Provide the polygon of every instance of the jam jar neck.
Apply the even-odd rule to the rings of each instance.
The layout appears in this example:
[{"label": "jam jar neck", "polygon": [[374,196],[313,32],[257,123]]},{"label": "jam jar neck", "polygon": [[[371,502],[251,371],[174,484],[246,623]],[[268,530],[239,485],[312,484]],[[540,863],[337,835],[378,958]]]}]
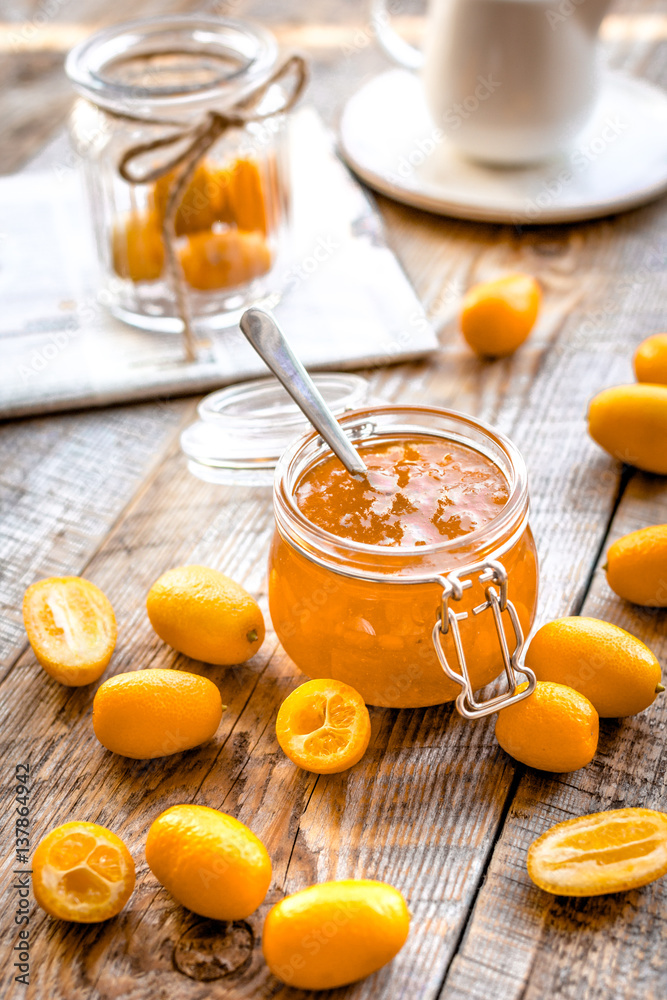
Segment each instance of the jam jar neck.
[{"label": "jam jar neck", "polygon": [[447,409],[402,405],[387,405],[355,410],[339,419],[352,441],[357,443],[408,436],[430,437],[463,445],[478,451],[498,467],[507,481],[509,490],[507,502],[495,517],[480,528],[456,538],[419,546],[393,546],[367,544],[336,536],[314,524],[303,515],[296,503],[296,490],[305,473],[333,454],[316,432],[299,439],[285,452],[277,466],[274,482],[274,509],[277,529],[284,540],[307,558],[336,572],[356,578],[401,583],[423,583],[485,558],[499,558],[513,546],[526,529],[529,503],[525,464],[519,451],[507,437],[472,417]]},{"label": "jam jar neck", "polygon": [[278,62],[278,46],[274,37],[261,27],[237,19],[199,15],[151,17],[103,29],[71,50],[66,62],[66,72],[79,93],[93,103],[114,113],[146,118],[184,121],[211,108],[221,111],[240,101],[269,77]]}]

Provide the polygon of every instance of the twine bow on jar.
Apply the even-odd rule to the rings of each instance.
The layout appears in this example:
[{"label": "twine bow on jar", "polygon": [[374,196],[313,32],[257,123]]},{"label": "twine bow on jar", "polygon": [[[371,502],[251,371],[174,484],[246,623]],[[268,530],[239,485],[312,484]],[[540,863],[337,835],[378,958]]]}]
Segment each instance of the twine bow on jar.
[{"label": "twine bow on jar", "polygon": [[[307,65],[300,55],[292,55],[264,81],[241,100],[224,111],[209,110],[195,126],[184,127],[182,122],[136,116],[118,112],[110,112],[115,118],[152,125],[171,126],[179,129],[164,137],[133,146],[124,153],[118,164],[118,173],[128,183],[134,185],[149,184],[170,173],[175,172],[174,183],[170,186],[162,223],[162,231],[167,279],[175,299],[178,313],[183,325],[183,339],[185,360],[196,361],[196,342],[193,329],[188,294],[176,249],[176,214],[182,198],[200,162],[220,137],[230,129],[241,128],[291,110],[299,99],[307,83]],[[165,162],[143,173],[131,169],[133,163],[150,152],[181,143],[186,144],[182,151]],[[291,88],[283,94],[281,103],[264,111],[260,110],[261,102],[271,87],[291,77]]]}]

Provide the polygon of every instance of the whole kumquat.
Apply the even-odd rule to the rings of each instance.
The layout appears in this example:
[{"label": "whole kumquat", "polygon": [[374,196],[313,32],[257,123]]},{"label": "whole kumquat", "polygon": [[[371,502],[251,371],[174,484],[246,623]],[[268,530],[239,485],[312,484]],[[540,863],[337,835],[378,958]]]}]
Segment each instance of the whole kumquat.
[{"label": "whole kumquat", "polygon": [[615,718],[637,714],[649,706],[662,688],[660,684],[661,670],[658,660],[648,647],[637,638],[614,624],[591,618],[574,616],[559,619],[542,626],[532,639],[526,655],[526,663],[534,672],[539,681],[549,681],[568,686],[583,694],[594,706],[599,716]]},{"label": "whole kumquat", "polygon": [[616,459],[645,471],[662,475],[667,474],[667,385],[636,383],[604,389],[590,401],[588,412],[588,429],[593,440]]},{"label": "whole kumquat", "polygon": [[667,524],[643,528],[625,535],[614,542],[607,552],[606,563],[603,567],[610,587],[619,597],[636,604],[651,607],[667,607]]},{"label": "whole kumquat", "polygon": [[539,680],[535,689],[530,696],[500,711],[496,722],[495,735],[501,747],[516,760],[534,768],[556,772],[570,772],[586,766],[593,758],[597,749],[599,730],[599,717],[594,707],[586,697],[568,686]]},{"label": "whole kumquat", "polygon": [[461,330],[466,341],[478,355],[490,357],[502,357],[513,353],[528,337],[536,321],[540,306],[541,294],[539,285],[533,277],[525,274],[511,274],[501,278],[473,286],[464,296],[460,316]]},{"label": "whole kumquat", "polygon": [[258,651],[265,637],[265,627],[262,613],[256,601],[244,588],[217,570],[197,565],[188,565],[168,570],[152,586],[147,597],[147,611],[152,626],[161,639],[178,651],[192,658],[213,664],[228,665],[243,663]]},{"label": "whole kumquat", "polygon": [[163,669],[148,669],[119,674],[105,681],[96,692],[93,704],[93,728],[98,739],[105,748],[120,755],[136,759],[151,759],[187,750],[206,742],[214,735],[219,725],[223,709],[219,689],[208,678],[182,671]]},{"label": "whole kumquat", "polygon": [[642,342],[637,349],[633,359],[635,375],[640,383],[667,384],[667,333],[661,333],[649,337]]}]

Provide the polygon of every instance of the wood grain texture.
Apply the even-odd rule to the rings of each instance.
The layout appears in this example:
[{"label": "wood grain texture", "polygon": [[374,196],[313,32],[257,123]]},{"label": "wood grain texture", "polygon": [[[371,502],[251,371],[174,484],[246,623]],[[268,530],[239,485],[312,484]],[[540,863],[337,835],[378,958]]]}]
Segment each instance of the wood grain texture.
[{"label": "wood grain texture", "polygon": [[[0,721],[6,766],[28,757],[35,773],[33,844],[56,824],[78,817],[103,823],[124,837],[138,864],[138,888],[121,916],[98,927],[72,927],[31,910],[32,984],[27,991],[11,982],[14,928],[5,923],[0,995],[35,1000],[223,1000],[305,997],[269,976],[258,951],[262,920],[271,902],[316,880],[350,876],[382,877],[404,890],[414,916],[409,942],[393,963],[369,980],[332,994],[341,1000],[412,998],[451,1000],[664,1000],[666,883],[599,901],[550,899],[532,886],[525,873],[525,850],[535,835],[565,816],[629,803],[665,808],[665,709],[662,701],[635,719],[605,723],[597,759],[584,772],[552,778],[516,766],[495,744],[492,721],[466,724],[448,707],[414,711],[372,710],[372,741],[364,760],[347,774],[316,778],[296,769],[279,751],[274,732],[276,707],[301,678],[270,632],[261,653],[241,668],[213,668],[179,657],[157,640],[144,614],[145,593],[164,568],[197,561],[222,569],[257,593],[266,612],[265,566],[272,521],[268,492],[216,488],[189,477],[174,437],[192,408],[183,402],[61,417],[6,426],[0,439],[0,482],[5,500],[0,548],[12,557],[1,611],[4,675],[0,682]],[[603,550],[620,533],[667,519],[665,480],[636,475],[622,480],[620,469],[586,437],[584,417],[587,399],[605,385],[630,379],[633,345],[664,325],[666,203],[590,224],[520,230],[436,218],[380,199],[389,237],[439,330],[442,351],[434,360],[371,374],[375,394],[388,399],[446,405],[478,414],[511,435],[524,453],[530,474],[534,526],[542,565],[540,620],[582,610],[622,625],[646,640],[665,663],[665,613],[632,608],[611,595],[598,568]],[[120,624],[119,643],[107,674],[162,665],[201,671],[219,683],[227,709],[215,740],[189,753],[150,762],[125,761],[102,750],[91,730],[93,689],[66,690],[45,676],[26,647],[20,624],[21,589],[39,575],[83,572],[111,598]],[[169,804],[193,800],[228,811],[249,824],[267,844],[276,872],[266,904],[231,934],[181,909],[160,887],[144,863],[145,835],[152,819]],[[343,97],[384,64],[365,34],[363,11],[351,0],[303,5],[255,0],[232,5],[234,13],[257,15],[277,27],[283,38],[310,40],[314,66],[313,99],[331,122]],[[467,285],[510,269],[535,273],[546,291],[538,329],[514,359],[492,363],[475,360],[460,339],[455,316]],[[0,163],[11,170],[34,153],[67,110],[60,55],[32,52],[1,62],[8,98]],[[616,34],[609,48],[615,64],[667,83],[666,48],[654,36],[626,41]],[[91,26],[139,13],[136,5],[68,0],[53,24]],[[231,972],[208,983],[179,972],[173,954],[189,940]],[[660,14],[660,0],[626,0],[617,12]],[[11,786],[3,786],[3,844],[12,845]],[[3,855],[6,913],[11,905],[11,856]],[[36,2],[14,5],[17,23],[36,14]],[[156,10],[153,0],[141,0],[141,14]],[[193,8],[177,0],[160,11]],[[337,25],[329,42],[318,28]],[[341,27],[349,29],[350,43],[341,45]]]}]

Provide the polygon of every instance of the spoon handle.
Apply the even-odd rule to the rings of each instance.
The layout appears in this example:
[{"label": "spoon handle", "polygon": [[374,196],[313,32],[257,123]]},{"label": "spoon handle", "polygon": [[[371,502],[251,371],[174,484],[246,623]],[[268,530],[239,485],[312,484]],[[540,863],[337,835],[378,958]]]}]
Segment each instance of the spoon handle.
[{"label": "spoon handle", "polygon": [[353,475],[366,475],[367,467],[331,412],[303,365],[293,352],[285,336],[272,315],[261,309],[253,307],[245,311],[240,320],[240,327],[246,338],[268,366],[349,472]]}]

